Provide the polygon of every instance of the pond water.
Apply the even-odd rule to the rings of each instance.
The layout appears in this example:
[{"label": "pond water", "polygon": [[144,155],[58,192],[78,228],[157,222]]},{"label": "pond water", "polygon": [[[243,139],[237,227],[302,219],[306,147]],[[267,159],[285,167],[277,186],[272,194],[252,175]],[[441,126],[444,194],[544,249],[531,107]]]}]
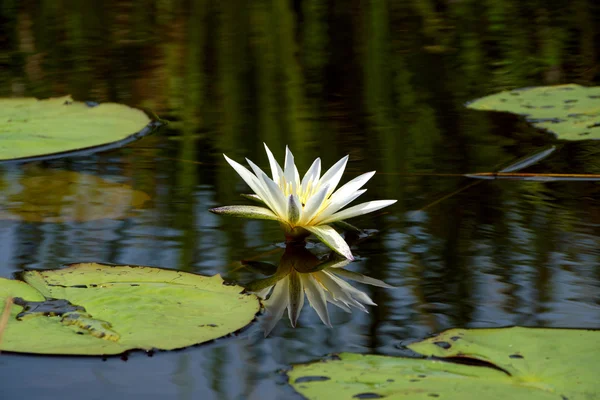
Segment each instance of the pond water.
[{"label": "pond water", "polygon": [[[349,268],[393,284],[394,290],[359,285],[379,306],[349,314],[330,307],[333,328],[326,328],[312,309],[305,306],[296,329],[283,319],[265,339],[255,325],[231,337],[179,351],[101,358],[0,355],[0,394],[1,398],[256,399],[300,398],[287,384],[281,371],[292,364],[310,361],[343,351],[396,355],[405,353],[404,344],[451,327],[488,327],[519,326],[600,328],[600,186],[595,182],[472,181],[459,174],[492,171],[554,143],[559,150],[527,171],[563,173],[600,173],[600,143],[592,141],[561,143],[515,116],[467,110],[466,101],[504,89],[569,82],[590,85],[599,83],[600,9],[593,0],[541,2],[488,0],[484,2],[382,1],[164,1],[111,2],[0,1],[0,96],[57,96],[71,93],[77,100],[113,101],[150,109],[170,122],[166,128],[127,147],[90,156],[0,167],[0,276],[9,277],[24,269],[47,269],[81,260],[158,266],[209,275],[220,273],[227,279],[247,281],[253,276],[239,267],[242,259],[276,262],[283,252],[278,224],[221,217],[209,213],[208,208],[245,202],[238,195],[250,191],[222,157],[222,152],[241,162],[245,156],[264,167],[268,165],[262,142],[266,142],[281,161],[286,143],[294,151],[301,174],[318,155],[327,167],[348,153],[351,157],[344,180],[375,169],[365,199],[399,199],[393,206],[350,222],[376,233],[352,249],[357,259]],[[43,171],[80,171],[145,192],[151,200],[131,208],[109,204],[110,218],[98,218],[94,196],[75,185],[63,194],[52,190],[8,195],[27,176],[45,175]],[[51,202],[64,211],[77,205],[81,217],[39,222],[15,212],[33,197],[37,203]]]}]

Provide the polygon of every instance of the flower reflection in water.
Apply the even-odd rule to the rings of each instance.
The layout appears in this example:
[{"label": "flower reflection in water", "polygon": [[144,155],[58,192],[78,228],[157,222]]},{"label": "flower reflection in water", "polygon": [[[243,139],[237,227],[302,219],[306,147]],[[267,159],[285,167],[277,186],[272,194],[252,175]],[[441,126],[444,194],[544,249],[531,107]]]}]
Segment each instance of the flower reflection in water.
[{"label": "flower reflection in water", "polygon": [[291,325],[295,327],[304,303],[305,294],[310,304],[315,310],[325,325],[331,326],[327,303],[330,303],[350,313],[353,307],[368,313],[365,305],[376,305],[368,295],[350,285],[345,279],[351,280],[370,285],[388,288],[393,288],[384,282],[344,268],[351,261],[337,257],[323,261],[306,249],[303,244],[289,243],[277,267],[269,264],[257,262],[243,262],[249,269],[259,270],[263,273],[274,272],[272,276],[246,284],[247,290],[255,293],[262,298],[268,298],[264,302],[267,315],[264,327],[265,335],[268,335],[287,309]]}]

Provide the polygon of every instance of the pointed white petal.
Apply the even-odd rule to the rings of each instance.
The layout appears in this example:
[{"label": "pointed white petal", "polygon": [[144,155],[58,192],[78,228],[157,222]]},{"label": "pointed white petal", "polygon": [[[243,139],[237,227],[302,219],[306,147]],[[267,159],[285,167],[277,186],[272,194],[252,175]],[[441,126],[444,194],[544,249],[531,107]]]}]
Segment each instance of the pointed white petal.
[{"label": "pointed white petal", "polygon": [[313,182],[312,185],[316,185],[319,179],[321,171],[321,162],[320,158],[316,158],[304,176],[301,183],[302,193],[304,193],[307,191],[309,183]]},{"label": "pointed white petal", "polygon": [[327,274],[337,283],[344,293],[351,297],[356,301],[360,301],[361,303],[369,305],[376,306],[372,299],[365,293],[355,288],[347,282],[337,276],[333,272],[327,271],[323,272]]},{"label": "pointed white petal", "polygon": [[375,201],[372,201],[360,204],[338,212],[320,221],[320,223],[328,223],[346,219],[373,212],[390,205],[396,203],[397,200],[379,200]]},{"label": "pointed white petal", "polygon": [[298,273],[294,271],[289,275],[289,293],[288,310],[288,314],[292,327],[296,327],[297,320],[299,316],[304,303],[304,293],[302,281]]},{"label": "pointed white petal", "polygon": [[318,315],[322,321],[326,326],[330,327],[332,326],[330,320],[327,308],[327,304],[325,292],[322,286],[313,278],[311,274],[300,274],[300,276],[303,281],[305,292],[310,304],[315,310]]},{"label": "pointed white petal", "polygon": [[237,206],[227,206],[214,208],[209,210],[211,212],[216,214],[223,215],[245,218],[255,219],[274,220],[280,220],[278,216],[274,214],[271,210],[263,207],[255,206],[241,205]]},{"label": "pointed white petal", "polygon": [[389,288],[394,288],[394,286],[388,284],[383,281],[370,277],[364,275],[356,272],[347,270],[342,268],[338,268],[340,269],[336,269],[334,273],[347,279],[353,280],[362,283],[380,287]]},{"label": "pointed white petal", "polygon": [[326,274],[323,270],[312,274],[316,281],[324,288],[327,299],[327,301],[334,303],[333,299],[334,300],[348,306],[348,302],[349,300],[339,286],[335,281],[331,279],[331,274]]},{"label": "pointed white petal", "polygon": [[286,145],[286,150],[284,168],[284,176],[287,184],[292,184],[292,190],[295,194],[296,190],[296,178],[297,170],[294,163],[294,157],[292,153]]},{"label": "pointed white petal", "polygon": [[312,233],[320,240],[334,251],[352,261],[354,258],[348,245],[344,240],[340,234],[331,227],[327,225],[321,225],[317,226],[304,226],[304,228]]},{"label": "pointed white petal", "polygon": [[320,186],[322,187],[328,185],[330,189],[329,194],[331,194],[336,188],[342,176],[346,166],[349,156],[347,155],[340,160],[329,169],[322,177],[320,181]]},{"label": "pointed white petal", "polygon": [[[329,202],[327,206],[323,208],[312,222],[317,224],[326,219],[333,214],[350,203],[363,194],[368,190],[366,189],[362,189],[353,193],[349,196],[342,198],[341,197]],[[335,196],[335,194],[331,197]]]},{"label": "pointed white petal", "polygon": [[300,203],[296,195],[291,195],[288,197],[287,212],[287,216],[288,220],[291,225],[295,225],[298,221],[300,217],[301,207]]},{"label": "pointed white petal", "polygon": [[287,203],[282,191],[259,167],[247,158],[246,160],[260,181],[268,206],[274,211],[283,219],[286,217]]},{"label": "pointed white petal", "polygon": [[300,176],[296,165],[294,165],[294,192],[297,193],[300,189],[300,184],[301,186],[300,180]]},{"label": "pointed white petal", "polygon": [[288,291],[289,293],[288,277],[285,277],[276,284],[270,297],[264,303],[267,314],[263,327],[265,338],[269,334],[276,324],[281,318],[288,304]]},{"label": "pointed white petal", "polygon": [[246,159],[247,163],[249,164],[257,178],[259,178],[259,180],[262,175],[266,175],[263,170],[250,160],[247,157]]},{"label": "pointed white petal", "polygon": [[[345,201],[355,194],[368,180],[372,178],[376,171],[372,171],[361,175],[353,179],[341,187],[331,195],[330,199],[330,203],[341,204],[345,204],[337,208],[337,210],[332,210],[329,212],[333,213],[340,209],[344,206],[350,203],[353,200]],[[334,207],[328,207],[329,209]],[[355,198],[359,196],[353,197]]]},{"label": "pointed white petal", "polygon": [[257,176],[254,175],[244,167],[240,164],[225,155],[224,156],[226,160],[234,169],[240,176],[261,199],[267,203],[271,209],[272,204],[269,204],[266,187],[264,187],[262,183]]},{"label": "pointed white petal", "polygon": [[348,313],[352,312],[351,308],[343,302],[334,298],[332,294],[328,291],[325,291],[326,298],[327,302],[328,302],[338,307],[344,311]]},{"label": "pointed white petal", "polygon": [[345,184],[336,191],[332,196],[332,198],[337,195],[337,196],[344,197],[351,193],[355,192],[363,186],[367,182],[373,177],[376,171],[372,171],[361,175],[353,179]]},{"label": "pointed white petal", "polygon": [[347,289],[353,298],[359,301],[364,304],[375,306],[377,305],[367,294],[355,288],[350,285],[349,284]]},{"label": "pointed white petal", "polygon": [[281,179],[282,176],[283,178],[283,171],[281,167],[278,163],[273,155],[273,154],[266,144],[267,143],[263,143],[268,157],[270,166],[272,173],[272,177],[274,181],[278,184],[280,183]]},{"label": "pointed white petal", "polygon": [[275,209],[279,211],[276,211],[285,218],[287,208],[287,204],[285,196],[280,187],[274,182],[268,176],[264,175],[262,180],[269,193],[272,195]]},{"label": "pointed white petal", "polygon": [[301,219],[301,224],[307,224],[317,215],[321,208],[329,190],[329,186],[324,186],[319,189],[319,191],[312,196],[307,200],[302,212]]},{"label": "pointed white petal", "polygon": [[244,167],[224,154],[223,155],[226,160],[234,169],[240,176],[251,188],[257,195],[260,190],[256,190],[254,186],[259,186],[260,184],[257,177],[253,175]]},{"label": "pointed white petal", "polygon": [[339,284],[345,282],[339,278],[337,278],[332,274],[325,271],[320,271],[314,274],[315,278],[319,280],[326,290],[330,292],[334,299],[341,302],[347,306],[353,306],[362,310],[366,312],[366,309],[361,303],[354,299],[349,291],[344,287]]}]

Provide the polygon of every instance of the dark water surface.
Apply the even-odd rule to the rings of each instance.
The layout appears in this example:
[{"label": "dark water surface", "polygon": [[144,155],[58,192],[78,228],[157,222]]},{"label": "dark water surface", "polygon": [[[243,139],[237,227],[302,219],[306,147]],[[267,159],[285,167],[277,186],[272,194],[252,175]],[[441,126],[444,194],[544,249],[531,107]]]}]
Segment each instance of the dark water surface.
[{"label": "dark water surface", "polygon": [[[208,213],[210,207],[240,203],[239,194],[249,190],[220,154],[224,153],[241,162],[245,156],[267,167],[262,142],[266,142],[281,160],[286,143],[293,149],[301,174],[318,155],[327,166],[350,153],[346,180],[368,170],[378,170],[363,197],[399,199],[398,203],[380,212],[352,221],[361,227],[379,229],[378,234],[353,249],[358,260],[349,267],[392,284],[398,289],[362,288],[379,304],[369,314],[331,310],[334,329],[324,327],[313,310],[305,306],[296,330],[283,320],[266,340],[250,328],[237,336],[176,352],[130,353],[128,359],[0,355],[0,398],[5,399],[166,399],[278,399],[295,397],[279,371],[293,363],[310,361],[340,351],[401,355],[403,343],[452,327],[526,326],[600,328],[600,186],[593,182],[558,182],[486,181],[459,191],[473,181],[461,177],[436,175],[491,171],[557,141],[514,116],[465,110],[465,101],[509,88],[570,82],[593,85],[600,81],[600,6],[594,1],[376,1],[159,0],[90,2],[45,0],[0,0],[0,96],[57,96],[71,93],[77,100],[114,101],[151,109],[171,122],[168,127],[125,148],[87,157],[0,167],[0,276],[7,277],[26,268],[46,269],[81,260],[159,266],[210,275],[220,273],[230,280],[249,277],[238,269],[240,259],[278,260],[282,236],[277,224],[223,218]],[[90,221],[34,222],[14,214],[21,200],[5,192],[20,186],[21,178],[45,170],[79,171],[128,185],[151,196],[151,201],[133,211]],[[563,173],[600,173],[600,142],[567,143],[528,171]],[[72,207],[76,194],[55,194],[61,207]],[[79,206],[84,216],[94,200],[88,197]]]}]

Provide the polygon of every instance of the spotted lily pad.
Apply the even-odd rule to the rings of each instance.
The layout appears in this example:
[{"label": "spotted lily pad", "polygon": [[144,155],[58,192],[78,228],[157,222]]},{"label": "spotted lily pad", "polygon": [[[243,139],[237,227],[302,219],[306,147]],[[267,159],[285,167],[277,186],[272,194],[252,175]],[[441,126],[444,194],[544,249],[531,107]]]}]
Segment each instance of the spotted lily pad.
[{"label": "spotted lily pad", "polygon": [[597,399],[599,387],[597,383],[600,332],[582,330],[554,329],[505,328],[501,329],[452,329],[434,337],[408,346],[412,350],[424,355],[439,357],[434,359],[424,359],[343,353],[337,358],[315,363],[297,365],[288,373],[292,387],[309,399],[373,399],[377,398],[396,399],[448,399],[483,398],[487,400],[514,399],[542,400],[547,399]]},{"label": "spotted lily pad", "polygon": [[133,266],[113,266],[94,263],[71,264],[65,269],[25,272],[20,280],[0,279],[0,310],[4,309],[5,302],[8,297],[14,298],[10,316],[0,346],[1,351],[47,354],[103,355],[118,354],[131,349],[155,349],[172,350],[197,344],[221,337],[241,329],[253,320],[261,305],[255,295],[242,294],[243,287],[225,284],[219,275],[210,277],[157,268]]},{"label": "spotted lily pad", "polygon": [[8,175],[0,187],[0,220],[15,220],[33,222],[46,222],[57,223],[73,221],[78,222],[109,218],[116,219],[128,216],[132,211],[143,207],[151,199],[146,193],[133,189],[130,185],[113,182],[93,175],[69,171],[57,170],[50,170],[39,168],[30,168],[23,172],[19,169],[14,176]]},{"label": "spotted lily pad", "polygon": [[0,99],[0,162],[11,160],[27,160],[41,158],[51,158],[67,155],[71,152],[85,150],[103,150],[124,145],[151,131],[152,125],[150,119],[143,111],[114,103],[104,103],[98,105],[75,101],[69,96],[40,100],[33,98],[10,98]]},{"label": "spotted lily pad", "polygon": [[468,104],[467,107],[478,110],[501,111],[522,115],[535,126],[554,133],[561,139],[572,140],[600,139],[600,87],[585,87],[574,84],[525,88],[501,92],[478,99]]},{"label": "spotted lily pad", "polygon": [[598,379],[600,368],[598,361],[600,357],[600,331],[569,329],[548,329],[514,327],[501,329],[451,329],[431,338],[408,346],[412,350],[424,355],[448,358],[457,357],[486,362],[502,370],[520,384],[561,395],[572,400],[581,398],[588,399],[600,395],[600,385]]}]

